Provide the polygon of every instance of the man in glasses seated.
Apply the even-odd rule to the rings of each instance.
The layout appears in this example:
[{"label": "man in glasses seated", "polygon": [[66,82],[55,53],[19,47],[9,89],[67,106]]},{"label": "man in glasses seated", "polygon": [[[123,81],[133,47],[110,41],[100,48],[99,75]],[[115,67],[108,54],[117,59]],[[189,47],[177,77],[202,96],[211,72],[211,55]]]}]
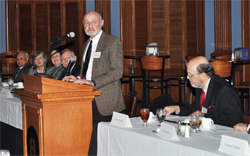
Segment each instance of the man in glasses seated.
[{"label": "man in glasses seated", "polygon": [[21,82],[23,82],[24,81],[22,77],[22,74],[28,74],[29,70],[32,66],[29,62],[29,55],[28,53],[24,51],[20,51],[17,55],[17,64],[18,66],[13,75],[14,83]]},{"label": "man in glasses seated", "polygon": [[[174,105],[166,101],[166,99],[169,99],[169,95],[164,95],[157,98],[158,104],[159,102],[160,107],[164,107],[164,109],[167,113],[166,116],[170,115],[172,112],[181,116],[187,116],[193,113],[197,113],[201,114],[205,117],[212,118],[215,124],[218,124],[232,127],[238,123],[244,122],[243,119],[241,110],[240,106],[241,106],[239,97],[236,91],[231,84],[226,81],[222,78],[214,73],[214,69],[207,59],[203,56],[199,56],[191,60],[190,60],[187,66],[187,74],[188,72],[187,78],[191,82],[192,87],[196,88],[196,96],[195,101],[191,104],[184,104]],[[165,104],[166,107],[162,106]]]}]

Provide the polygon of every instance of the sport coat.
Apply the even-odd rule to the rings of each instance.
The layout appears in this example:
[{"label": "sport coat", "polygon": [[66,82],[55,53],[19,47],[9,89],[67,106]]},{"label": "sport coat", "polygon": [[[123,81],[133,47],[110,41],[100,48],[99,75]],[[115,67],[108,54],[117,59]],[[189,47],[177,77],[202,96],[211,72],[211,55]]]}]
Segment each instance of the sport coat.
[{"label": "sport coat", "polygon": [[[95,97],[96,104],[101,115],[105,116],[110,115],[115,111],[118,112],[125,110],[125,106],[122,91],[120,79],[122,78],[123,74],[123,49],[122,44],[119,39],[111,35],[107,34],[103,31],[98,43],[96,50],[96,52],[101,52],[100,58],[94,58],[92,72],[92,78],[95,82],[94,90],[101,90],[100,96]],[[83,48],[82,62],[81,67],[81,74],[82,74],[84,58],[84,54],[86,50],[86,46],[90,42],[90,38],[85,44]]]},{"label": "sport coat", "polygon": [[[212,118],[215,124],[218,124],[232,127],[238,123],[244,122],[241,110],[241,105],[239,97],[235,89],[226,81],[222,78],[217,75],[213,75],[211,78],[206,95],[204,107],[207,108],[207,113],[203,116],[210,118]],[[188,115],[196,111],[196,110],[200,110],[200,97],[202,93],[202,89],[196,89],[196,95],[195,102],[190,105],[186,105],[182,104],[180,106],[180,114],[178,115]]]},{"label": "sport coat", "polygon": [[[28,74],[29,72],[29,70],[32,66],[28,61],[23,67],[21,70],[19,66],[15,71],[13,75],[14,83],[21,82],[23,82],[24,81],[22,75],[23,74]],[[20,70],[18,73],[19,68]]]},{"label": "sport coat", "polygon": [[[78,76],[80,73],[81,67],[77,64],[75,64],[75,65],[71,71],[70,71],[69,75],[71,75]],[[66,72],[67,69],[65,68],[62,72],[59,78],[58,79],[58,80],[62,80],[65,76]]]}]

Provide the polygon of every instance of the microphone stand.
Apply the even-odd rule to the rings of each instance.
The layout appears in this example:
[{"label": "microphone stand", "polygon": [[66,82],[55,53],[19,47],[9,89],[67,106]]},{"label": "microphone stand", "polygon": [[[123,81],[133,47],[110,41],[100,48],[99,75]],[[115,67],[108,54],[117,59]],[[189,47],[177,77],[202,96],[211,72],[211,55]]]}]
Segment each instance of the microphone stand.
[{"label": "microphone stand", "polygon": [[51,52],[60,46],[61,46],[62,42],[61,39],[60,41],[56,46],[52,48],[46,56],[46,60],[44,66],[44,73],[35,73],[34,76],[36,76],[48,78],[52,78],[53,77],[47,74],[46,75],[46,70],[49,54],[50,56]]}]

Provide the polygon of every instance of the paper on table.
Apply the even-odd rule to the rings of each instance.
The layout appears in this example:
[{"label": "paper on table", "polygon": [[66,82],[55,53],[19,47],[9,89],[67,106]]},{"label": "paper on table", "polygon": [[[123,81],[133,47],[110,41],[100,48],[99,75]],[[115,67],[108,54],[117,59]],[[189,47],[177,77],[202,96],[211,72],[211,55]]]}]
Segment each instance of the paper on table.
[{"label": "paper on table", "polygon": [[2,82],[2,84],[4,87],[8,87],[9,86],[7,82]]}]

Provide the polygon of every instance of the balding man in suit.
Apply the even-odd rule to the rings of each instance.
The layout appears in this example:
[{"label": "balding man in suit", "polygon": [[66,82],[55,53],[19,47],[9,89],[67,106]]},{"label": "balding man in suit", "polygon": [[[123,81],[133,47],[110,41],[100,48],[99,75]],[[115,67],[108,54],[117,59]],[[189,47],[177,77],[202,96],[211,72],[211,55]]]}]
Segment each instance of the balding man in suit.
[{"label": "balding man in suit", "polygon": [[87,40],[83,48],[82,64],[81,69],[81,79],[73,76],[64,77],[63,81],[73,81],[76,83],[93,85],[95,90],[101,90],[100,96],[96,96],[92,103],[93,117],[93,129],[89,151],[89,155],[97,155],[97,124],[102,121],[111,121],[113,111],[125,113],[125,107],[120,80],[123,75],[123,51],[122,44],[119,39],[106,33],[101,29],[104,23],[104,21],[99,13],[94,11],[90,11],[90,12],[84,15],[83,22],[85,32],[91,39]]}]

